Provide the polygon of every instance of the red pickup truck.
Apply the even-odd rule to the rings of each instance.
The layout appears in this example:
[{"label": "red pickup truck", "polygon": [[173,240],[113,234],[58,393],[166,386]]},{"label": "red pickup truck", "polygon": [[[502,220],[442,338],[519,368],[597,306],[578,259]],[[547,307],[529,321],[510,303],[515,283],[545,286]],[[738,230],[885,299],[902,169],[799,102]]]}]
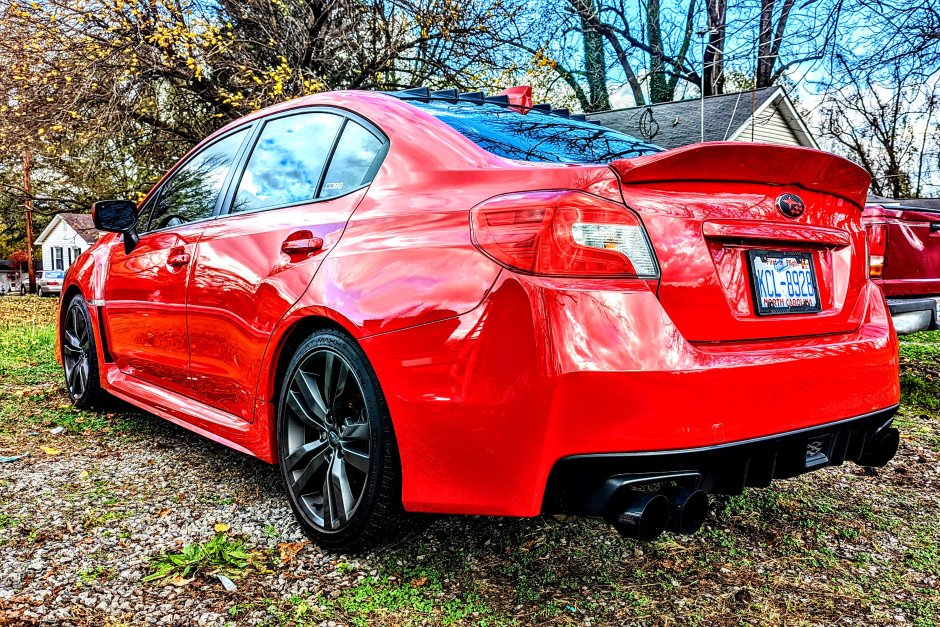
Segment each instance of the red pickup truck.
[{"label": "red pickup truck", "polygon": [[940,328],[940,200],[932,199],[891,200],[870,198],[862,220],[867,230],[868,240],[870,278],[882,287],[898,334],[907,334],[924,330]]}]

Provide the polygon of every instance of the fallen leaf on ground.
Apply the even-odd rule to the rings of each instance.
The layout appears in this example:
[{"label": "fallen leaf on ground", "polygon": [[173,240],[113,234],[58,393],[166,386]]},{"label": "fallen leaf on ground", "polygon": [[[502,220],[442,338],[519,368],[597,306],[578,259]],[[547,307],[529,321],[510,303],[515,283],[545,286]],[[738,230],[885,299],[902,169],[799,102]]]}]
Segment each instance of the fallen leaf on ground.
[{"label": "fallen leaf on ground", "polygon": [[84,479],[88,478],[89,474],[87,470],[83,470],[80,474],[79,477],[80,479]]},{"label": "fallen leaf on ground", "polygon": [[170,514],[173,511],[169,508],[161,508],[158,513],[159,517],[164,517]]},{"label": "fallen leaf on ground", "polygon": [[53,456],[58,455],[62,452],[60,450],[50,447],[44,446],[40,446],[40,448],[45,454]]},{"label": "fallen leaf on ground", "polygon": [[231,528],[226,524],[222,523],[218,523],[214,525],[214,528],[217,533],[222,533],[227,531]]},{"label": "fallen leaf on ground", "polygon": [[427,577],[421,577],[421,578],[413,580],[411,584],[414,588],[418,588],[422,587],[427,583],[428,579]]},{"label": "fallen leaf on ground", "polygon": [[177,587],[183,587],[192,582],[196,578],[191,578],[187,579],[180,576],[176,576],[171,579],[168,583]]},{"label": "fallen leaf on ground", "polygon": [[282,563],[286,563],[292,560],[308,542],[300,542],[298,543],[278,543],[277,547],[280,554],[280,559]]}]

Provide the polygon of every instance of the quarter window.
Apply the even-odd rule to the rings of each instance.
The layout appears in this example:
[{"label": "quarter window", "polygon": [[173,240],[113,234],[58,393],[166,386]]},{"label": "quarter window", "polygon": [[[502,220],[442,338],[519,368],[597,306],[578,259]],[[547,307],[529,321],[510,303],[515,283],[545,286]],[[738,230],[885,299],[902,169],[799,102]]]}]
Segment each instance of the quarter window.
[{"label": "quarter window", "polygon": [[325,197],[341,195],[368,182],[367,178],[372,174],[373,164],[383,144],[377,137],[360,125],[350,120],[346,124],[329,165],[320,196]]},{"label": "quarter window", "polygon": [[337,133],[343,120],[342,116],[318,112],[292,115],[275,119],[267,122],[253,150],[238,188],[231,212],[236,213],[299,203],[315,199],[322,172]]},{"label": "quarter window", "polygon": [[148,231],[176,226],[212,217],[219,194],[240,146],[246,135],[246,130],[241,130],[216,142],[199,152],[177,171],[162,187],[159,198],[150,218]]}]

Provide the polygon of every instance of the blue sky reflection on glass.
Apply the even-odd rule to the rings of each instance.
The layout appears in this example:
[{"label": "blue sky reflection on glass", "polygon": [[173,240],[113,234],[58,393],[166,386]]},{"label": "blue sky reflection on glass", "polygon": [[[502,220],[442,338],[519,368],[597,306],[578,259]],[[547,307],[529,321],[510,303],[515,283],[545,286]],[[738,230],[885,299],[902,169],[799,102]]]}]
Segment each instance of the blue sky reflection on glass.
[{"label": "blue sky reflection on glass", "polygon": [[370,132],[355,122],[349,121],[343,131],[325,178],[321,197],[335,196],[343,194],[361,185],[369,171],[382,145],[381,141]]},{"label": "blue sky reflection on glass", "polygon": [[342,122],[341,116],[324,113],[308,113],[279,118],[266,124],[251,156],[239,186],[232,212],[241,212],[291,204],[314,199],[319,178],[336,134]]}]

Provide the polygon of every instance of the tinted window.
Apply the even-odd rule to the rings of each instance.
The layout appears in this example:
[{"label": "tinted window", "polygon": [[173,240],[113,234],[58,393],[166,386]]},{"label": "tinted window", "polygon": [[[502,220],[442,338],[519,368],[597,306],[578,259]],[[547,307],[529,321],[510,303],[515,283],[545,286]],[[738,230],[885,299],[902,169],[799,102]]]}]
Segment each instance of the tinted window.
[{"label": "tinted window", "polygon": [[427,111],[473,141],[487,151],[506,158],[526,161],[580,163],[607,163],[615,159],[628,158],[660,152],[662,149],[627,135],[591,123],[568,119],[529,109],[525,115],[500,105],[457,102],[407,100],[408,102]]},{"label": "tinted window", "polygon": [[326,113],[307,113],[278,118],[266,123],[251,156],[238,188],[232,212],[241,212],[292,204],[315,199],[318,185],[323,168],[343,119],[339,116]]},{"label": "tinted window", "polygon": [[377,137],[360,125],[350,120],[346,124],[329,165],[320,196],[325,197],[340,195],[367,182],[366,178],[371,174],[372,166],[383,144]]},{"label": "tinted window", "polygon": [[161,229],[211,217],[222,186],[246,133],[244,129],[226,137],[205,148],[194,156],[163,185],[158,202],[153,211],[149,223],[149,230]]}]

